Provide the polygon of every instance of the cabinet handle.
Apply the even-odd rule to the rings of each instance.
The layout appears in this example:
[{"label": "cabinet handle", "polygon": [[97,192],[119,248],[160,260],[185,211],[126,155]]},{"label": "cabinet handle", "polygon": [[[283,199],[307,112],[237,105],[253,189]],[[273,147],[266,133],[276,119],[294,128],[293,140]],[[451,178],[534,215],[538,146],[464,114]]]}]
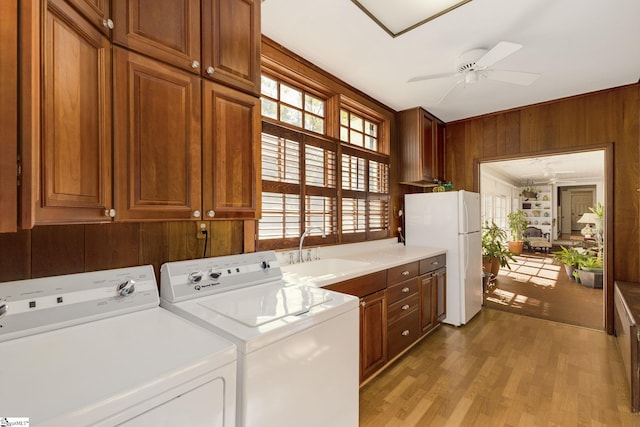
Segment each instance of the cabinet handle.
[{"label": "cabinet handle", "polygon": [[365,307],[366,304],[364,300],[360,301],[360,306]]},{"label": "cabinet handle", "polygon": [[207,212],[207,217],[212,218],[215,216],[215,212],[214,210],[210,210],[208,211]]},{"label": "cabinet handle", "polygon": [[404,270],[401,274],[404,276],[406,276],[410,274],[410,272],[405,270],[405,272]]},{"label": "cabinet handle", "polygon": [[198,218],[201,216],[201,212],[199,210],[195,210],[193,213],[193,217]]},{"label": "cabinet handle", "polygon": [[210,66],[206,69],[206,73],[209,75],[215,74],[214,73],[215,71],[214,67]]},{"label": "cabinet handle", "polygon": [[116,210],[114,209],[106,209],[104,212],[106,217],[107,216],[113,218],[116,216]]},{"label": "cabinet handle", "polygon": [[402,336],[407,336],[411,333],[410,332],[409,330],[405,330],[402,332]]},{"label": "cabinet handle", "polygon": [[404,287],[402,290],[403,293],[408,293],[410,289],[408,288],[410,287]]},{"label": "cabinet handle", "polygon": [[200,63],[196,60],[194,60],[191,65],[193,69],[196,69],[200,67]]},{"label": "cabinet handle", "polygon": [[103,26],[109,29],[113,29],[114,28],[114,24],[112,20],[110,19],[104,19],[103,22]]},{"label": "cabinet handle", "polygon": [[436,267],[439,263],[436,261],[435,261],[431,263],[433,264],[431,265],[436,265]]},{"label": "cabinet handle", "polygon": [[410,308],[410,305],[408,304],[403,305],[401,308],[403,309],[401,310],[406,310]]}]

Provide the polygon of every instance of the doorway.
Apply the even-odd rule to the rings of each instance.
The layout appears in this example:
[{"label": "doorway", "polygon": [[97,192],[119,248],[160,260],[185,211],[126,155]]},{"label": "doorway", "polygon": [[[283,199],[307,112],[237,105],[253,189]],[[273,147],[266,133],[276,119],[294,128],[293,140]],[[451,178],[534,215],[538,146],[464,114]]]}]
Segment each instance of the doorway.
[{"label": "doorway", "polygon": [[[479,191],[484,199],[486,194],[503,194],[509,201],[508,213],[514,211],[522,207],[520,193],[525,186],[532,186],[552,194],[551,207],[551,224],[550,241],[555,244],[552,250],[560,249],[558,244],[575,245],[580,239],[560,239],[562,235],[579,234],[584,225],[577,222],[585,212],[598,203],[605,204],[605,190],[611,190],[605,184],[605,149],[586,152],[541,155],[537,157],[485,160],[479,163],[480,180]],[[541,261],[540,275],[528,273],[534,271],[530,263],[539,261],[531,259],[523,260],[519,259],[514,265],[517,274],[511,274],[509,280],[515,280],[515,289],[524,289],[524,285],[531,285],[537,289],[554,289],[553,276],[557,273],[557,277],[564,273],[561,265],[548,266],[555,261],[548,255],[546,261]],[[551,302],[542,300],[536,297],[527,297],[516,292],[511,293],[518,309],[525,315],[524,304],[535,304],[541,309],[548,307]],[[603,289],[598,290],[599,323],[607,329],[608,325],[604,318],[608,309],[607,286],[612,286],[607,279]],[[571,303],[555,312],[562,313],[579,308],[580,304],[584,304],[585,313],[593,308],[593,300],[578,301],[571,295]],[[562,297],[553,301],[556,306],[567,299]],[[542,258],[546,254],[534,254]],[[562,318],[556,319],[549,319],[563,322]],[[605,272],[607,271],[606,256],[605,261]],[[542,292],[540,297],[550,293]],[[558,283],[559,288],[566,284]],[[504,270],[508,274],[511,270]]]},{"label": "doorway", "polygon": [[560,211],[558,215],[560,218],[560,227],[558,235],[572,235],[580,234],[580,230],[585,226],[577,222],[583,214],[589,212],[589,207],[596,206],[596,188],[593,184],[592,186],[569,187],[558,187],[558,195]]}]

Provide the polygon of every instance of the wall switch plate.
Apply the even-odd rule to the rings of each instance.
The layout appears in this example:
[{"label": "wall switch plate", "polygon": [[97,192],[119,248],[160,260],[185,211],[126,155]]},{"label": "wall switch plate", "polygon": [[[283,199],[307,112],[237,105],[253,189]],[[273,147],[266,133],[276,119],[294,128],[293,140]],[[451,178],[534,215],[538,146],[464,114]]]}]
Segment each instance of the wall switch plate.
[{"label": "wall switch plate", "polygon": [[208,225],[206,222],[202,221],[197,221],[196,224],[197,228],[196,229],[196,239],[200,239],[204,240],[206,238],[206,234],[202,232],[204,231],[208,232]]}]

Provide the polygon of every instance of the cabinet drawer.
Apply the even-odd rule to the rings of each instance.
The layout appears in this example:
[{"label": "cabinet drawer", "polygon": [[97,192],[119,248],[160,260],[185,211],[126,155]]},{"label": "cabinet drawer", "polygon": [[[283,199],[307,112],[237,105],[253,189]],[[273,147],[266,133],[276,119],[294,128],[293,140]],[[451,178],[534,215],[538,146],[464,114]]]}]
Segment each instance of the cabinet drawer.
[{"label": "cabinet drawer", "polygon": [[390,287],[395,284],[417,276],[419,271],[419,264],[416,260],[416,262],[409,263],[399,266],[388,269],[387,278],[387,282]]},{"label": "cabinet drawer", "polygon": [[326,286],[323,288],[359,297],[363,297],[386,288],[386,271],[383,270],[378,272],[374,273]]},{"label": "cabinet drawer", "polygon": [[420,337],[420,325],[419,312],[417,310],[388,325],[387,337],[388,339],[388,358],[390,359],[396,356],[414,342]]},{"label": "cabinet drawer", "polygon": [[393,304],[409,296],[417,293],[419,289],[419,280],[416,276],[416,278],[405,281],[389,287],[387,289],[387,300],[389,304]]},{"label": "cabinet drawer", "polygon": [[389,324],[397,320],[401,317],[419,308],[419,303],[420,301],[419,294],[415,293],[408,297],[395,303],[389,305],[387,311],[387,318]]},{"label": "cabinet drawer", "polygon": [[446,264],[446,254],[440,255],[421,260],[419,262],[419,274],[421,275],[445,266]]}]

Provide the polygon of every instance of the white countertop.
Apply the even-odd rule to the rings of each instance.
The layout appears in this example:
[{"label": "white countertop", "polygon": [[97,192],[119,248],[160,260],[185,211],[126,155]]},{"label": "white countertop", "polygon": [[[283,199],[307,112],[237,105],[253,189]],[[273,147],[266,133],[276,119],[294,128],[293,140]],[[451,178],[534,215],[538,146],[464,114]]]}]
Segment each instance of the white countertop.
[{"label": "white countertop", "polygon": [[[321,247],[317,249],[320,260],[294,264],[286,264],[287,254],[295,251],[291,250],[281,253],[283,278],[287,282],[321,287],[411,262],[446,253],[445,249],[440,248],[409,246],[405,246],[394,239],[386,239],[374,241],[341,245]],[[316,249],[313,250],[314,257]],[[307,250],[303,248],[303,253]]]}]

